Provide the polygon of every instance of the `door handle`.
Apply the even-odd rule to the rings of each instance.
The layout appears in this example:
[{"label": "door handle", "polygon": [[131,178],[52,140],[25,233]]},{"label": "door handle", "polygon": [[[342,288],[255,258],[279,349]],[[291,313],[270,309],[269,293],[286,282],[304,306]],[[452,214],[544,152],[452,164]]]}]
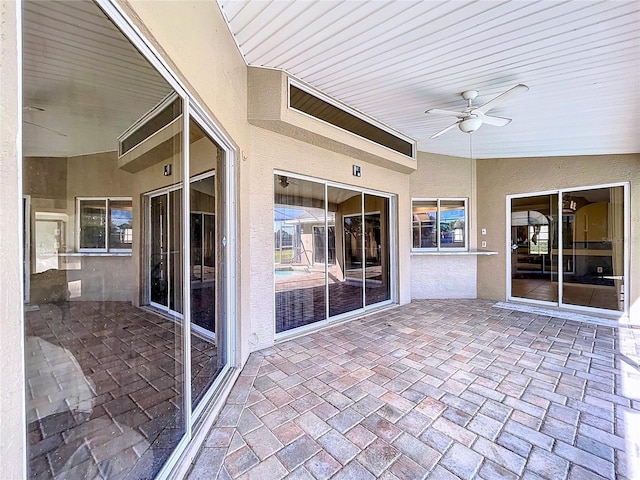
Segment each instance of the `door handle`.
[{"label": "door handle", "polygon": [[514,242],[511,246],[512,251],[515,251],[513,252],[517,251],[518,247],[519,246],[515,243]]}]

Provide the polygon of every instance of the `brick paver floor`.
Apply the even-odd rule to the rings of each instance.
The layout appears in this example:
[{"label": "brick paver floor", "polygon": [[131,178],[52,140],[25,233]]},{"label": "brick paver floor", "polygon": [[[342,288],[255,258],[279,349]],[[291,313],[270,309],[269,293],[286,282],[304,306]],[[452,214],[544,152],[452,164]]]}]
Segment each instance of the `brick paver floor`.
[{"label": "brick paver floor", "polygon": [[278,344],[251,355],[217,421],[193,464],[189,478],[296,479],[472,479],[640,479],[640,331],[635,329],[570,320],[494,307],[494,302],[479,300],[430,300],[390,309]]}]

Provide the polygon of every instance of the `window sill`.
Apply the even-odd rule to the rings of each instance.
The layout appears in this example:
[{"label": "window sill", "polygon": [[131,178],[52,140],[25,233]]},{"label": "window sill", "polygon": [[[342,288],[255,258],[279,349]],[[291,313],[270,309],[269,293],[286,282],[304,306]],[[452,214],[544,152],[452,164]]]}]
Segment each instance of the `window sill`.
[{"label": "window sill", "polygon": [[412,251],[410,256],[483,256],[496,255],[499,253],[495,251],[483,250],[471,250],[467,251]]}]

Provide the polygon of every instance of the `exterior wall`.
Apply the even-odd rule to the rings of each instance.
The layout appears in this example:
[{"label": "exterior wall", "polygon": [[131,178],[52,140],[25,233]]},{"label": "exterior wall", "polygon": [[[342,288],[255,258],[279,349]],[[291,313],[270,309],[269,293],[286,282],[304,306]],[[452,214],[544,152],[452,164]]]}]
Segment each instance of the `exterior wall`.
[{"label": "exterior wall", "polygon": [[[476,207],[475,170],[476,160],[418,152],[418,168],[410,177],[410,198],[444,198],[449,197],[468,198],[468,232],[469,250],[475,250],[477,233],[475,218]],[[476,268],[479,261],[475,255],[424,255],[415,252],[411,257],[411,299],[457,298],[476,298],[477,294]],[[409,224],[409,235],[408,244],[411,249],[411,224]]]},{"label": "exterior wall", "polygon": [[[506,241],[506,195],[551,190],[551,189],[581,187],[619,182],[630,182],[630,193],[631,231],[627,233],[626,240],[631,247],[630,255],[632,262],[640,257],[640,182],[640,154],[632,155],[609,155],[582,157],[568,157],[478,160],[477,167],[478,201],[480,206],[478,214],[478,227],[487,229],[487,236],[482,238],[490,250],[498,251],[499,255],[478,259],[478,297],[505,301],[507,280],[506,275],[506,263],[508,248]],[[632,264],[630,283],[630,318],[633,323],[640,323],[640,268]]]},{"label": "exterior wall", "polygon": [[19,101],[20,96],[19,77],[16,2],[9,0],[0,2],[0,126],[0,226],[0,249],[3,253],[2,260],[2,284],[0,288],[0,354],[4,360],[0,376],[0,411],[2,415],[2,433],[0,437],[0,471],[4,478],[24,478],[26,474],[26,457],[25,444],[26,432],[24,371],[23,326],[22,278],[21,239],[22,226],[20,188],[21,180],[18,144],[21,115]]},{"label": "exterior wall", "polygon": [[[273,181],[274,169],[365,188],[396,194],[399,230],[397,239],[398,245],[399,303],[404,304],[410,301],[409,247],[410,243],[409,180],[407,175],[361,161],[258,127],[251,127],[251,155],[245,162],[244,168],[251,170],[251,195],[249,199],[251,215],[250,245],[251,287],[243,293],[250,297],[250,345],[252,350],[257,350],[273,343],[275,329],[273,253],[273,214],[274,202]],[[362,177],[352,176],[352,165],[357,162],[362,168]]]}]

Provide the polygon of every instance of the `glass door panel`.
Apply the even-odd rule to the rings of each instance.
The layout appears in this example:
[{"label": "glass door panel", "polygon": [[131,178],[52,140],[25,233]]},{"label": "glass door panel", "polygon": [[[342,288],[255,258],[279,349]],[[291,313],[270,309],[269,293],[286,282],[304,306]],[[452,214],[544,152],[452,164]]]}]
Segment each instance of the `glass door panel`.
[{"label": "glass door panel", "polygon": [[[21,15],[25,43],[31,45],[23,74],[23,104],[36,105],[46,90],[48,124],[63,133],[48,136],[33,112],[25,112],[25,127],[22,131],[22,190],[29,199],[30,213],[25,213],[25,245],[31,245],[31,258],[29,299],[33,308],[24,309],[25,399],[26,438],[27,452],[25,459],[29,470],[21,478],[56,479],[149,479],[163,476],[160,472],[185,436],[187,427],[184,388],[189,369],[185,364],[183,324],[166,315],[170,303],[181,310],[183,303],[169,296],[183,289],[180,275],[171,275],[170,263],[177,265],[182,243],[170,236],[168,215],[182,216],[182,211],[170,209],[167,189],[182,187],[182,99],[93,1],[43,2],[24,0]],[[89,29],[108,41],[92,53],[86,34]],[[163,126],[163,142],[160,149],[153,133]],[[82,78],[92,78],[89,95],[85,95]],[[123,132],[133,133],[124,137],[119,153],[117,138]],[[155,313],[140,304],[154,304]],[[63,51],[75,52],[73,62]],[[157,174],[168,163],[167,175]],[[60,77],[56,70],[69,73]]]},{"label": "glass door panel", "polygon": [[324,252],[325,244],[325,213],[324,184],[280,175],[274,175],[274,265],[276,316],[276,332],[281,332],[326,319],[326,302],[325,281],[327,265],[324,261],[324,253],[319,257],[318,250]]},{"label": "glass door panel", "polygon": [[327,188],[329,216],[335,219],[333,226],[335,230],[336,266],[328,275],[329,313],[330,317],[363,308],[363,245],[362,193],[331,186]]},{"label": "glass door panel", "polygon": [[364,199],[364,245],[365,267],[365,304],[369,305],[382,302],[390,299],[390,256],[389,233],[389,198],[365,194]]},{"label": "glass door panel", "polygon": [[557,244],[558,232],[557,210],[558,194],[549,194],[511,199],[511,296],[525,299],[557,303],[558,297],[557,248],[553,248],[554,243]]},{"label": "glass door panel", "polygon": [[563,286],[562,303],[609,310],[623,311],[625,233],[624,228],[624,187],[618,186],[567,192],[563,193]]},{"label": "glass door panel", "polygon": [[182,284],[182,221],[182,189],[178,190],[173,190],[169,192],[169,204],[168,233],[170,238],[169,249],[169,309],[178,313],[183,313],[182,300],[183,294],[181,286]]},{"label": "glass door panel", "polygon": [[203,402],[206,394],[227,363],[226,347],[227,331],[225,301],[225,261],[226,251],[223,245],[224,223],[224,184],[221,180],[224,176],[223,151],[195,121],[190,119],[190,163],[193,175],[189,185],[190,213],[190,271],[191,323],[191,383],[192,409]]},{"label": "glass door panel", "polygon": [[168,307],[169,290],[168,269],[168,261],[169,257],[168,250],[167,219],[167,196],[164,194],[150,198],[150,301],[158,305]]}]

